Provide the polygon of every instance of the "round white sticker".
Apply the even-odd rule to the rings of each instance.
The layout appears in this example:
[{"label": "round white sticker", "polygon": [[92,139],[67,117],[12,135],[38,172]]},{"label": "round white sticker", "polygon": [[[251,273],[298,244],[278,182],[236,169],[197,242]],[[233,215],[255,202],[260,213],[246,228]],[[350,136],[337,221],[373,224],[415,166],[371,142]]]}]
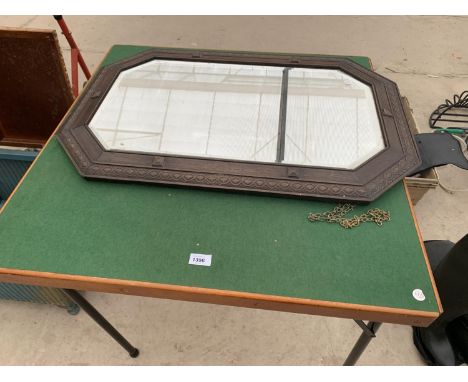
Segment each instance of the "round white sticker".
[{"label": "round white sticker", "polygon": [[414,289],[412,293],[413,297],[418,301],[423,301],[425,300],[425,296],[422,290],[420,289]]}]

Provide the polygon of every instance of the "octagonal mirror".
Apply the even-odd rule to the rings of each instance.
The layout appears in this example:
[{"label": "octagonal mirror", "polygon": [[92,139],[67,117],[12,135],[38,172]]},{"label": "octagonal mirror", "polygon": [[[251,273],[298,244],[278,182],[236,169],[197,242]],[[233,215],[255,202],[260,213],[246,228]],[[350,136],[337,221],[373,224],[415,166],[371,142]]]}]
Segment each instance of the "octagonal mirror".
[{"label": "octagonal mirror", "polygon": [[59,139],[82,175],[88,177],[264,192],[286,195],[368,201],[372,200],[418,165],[419,158],[403,112],[396,84],[346,59],[326,58],[247,53],[156,49],[103,68],[96,74],[60,130]]}]

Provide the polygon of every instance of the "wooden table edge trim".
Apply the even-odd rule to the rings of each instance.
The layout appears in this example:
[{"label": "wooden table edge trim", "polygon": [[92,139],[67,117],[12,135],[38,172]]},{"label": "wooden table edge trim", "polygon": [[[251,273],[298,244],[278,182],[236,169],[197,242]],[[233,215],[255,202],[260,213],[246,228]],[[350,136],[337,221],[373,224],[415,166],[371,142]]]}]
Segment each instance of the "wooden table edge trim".
[{"label": "wooden table edge trim", "polygon": [[403,181],[404,188],[414,223],[417,233],[420,244],[423,254],[429,276],[431,282],[440,315],[443,311],[443,309],[438,291],[432,271],[430,265],[426,250],[418,222],[415,214],[414,207],[411,201],[409,190],[407,184],[406,178],[404,178]]},{"label": "wooden table edge trim", "polygon": [[0,268],[0,281],[2,282],[81,290],[142,296],[205,303],[297,313],[382,322],[420,326],[427,326],[438,317],[439,313],[436,312],[346,303],[298,298],[254,293],[156,283],[63,274]]}]

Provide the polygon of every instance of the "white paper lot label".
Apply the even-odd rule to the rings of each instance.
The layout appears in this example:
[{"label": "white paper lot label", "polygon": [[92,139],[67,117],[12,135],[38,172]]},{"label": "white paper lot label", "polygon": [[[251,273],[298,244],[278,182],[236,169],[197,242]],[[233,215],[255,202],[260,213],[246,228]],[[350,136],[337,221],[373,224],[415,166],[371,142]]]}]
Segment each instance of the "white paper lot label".
[{"label": "white paper lot label", "polygon": [[414,298],[418,301],[423,301],[425,300],[425,296],[422,290],[420,289],[414,289],[412,293]]},{"label": "white paper lot label", "polygon": [[193,265],[210,266],[211,266],[211,263],[212,255],[206,254],[191,253],[190,256],[189,260],[189,264]]}]

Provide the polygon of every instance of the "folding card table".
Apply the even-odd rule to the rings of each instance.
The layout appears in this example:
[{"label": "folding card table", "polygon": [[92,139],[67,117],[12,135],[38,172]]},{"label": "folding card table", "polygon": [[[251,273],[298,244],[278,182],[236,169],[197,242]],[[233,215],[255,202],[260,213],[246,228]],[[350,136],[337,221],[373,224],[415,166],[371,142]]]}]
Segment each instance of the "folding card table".
[{"label": "folding card table", "polygon": [[[345,364],[354,364],[381,323],[387,322],[425,327],[438,317],[442,310],[407,191],[402,180],[371,204],[356,206],[356,215],[374,207],[389,211],[392,219],[381,227],[369,222],[348,231],[336,224],[311,223],[306,219],[309,213],[331,210],[337,203],[302,199],[119,182],[87,180],[80,176],[53,135],[0,213],[0,281],[63,288],[70,291],[79,304],[86,304],[75,290],[128,294],[353,319],[360,325],[364,332]],[[149,47],[114,46],[101,65],[145,51]],[[211,267],[188,264],[192,253],[212,254]],[[367,68],[371,62],[364,57],[349,57]],[[90,307],[86,311],[99,320]],[[129,353],[133,349],[127,342]]]}]

